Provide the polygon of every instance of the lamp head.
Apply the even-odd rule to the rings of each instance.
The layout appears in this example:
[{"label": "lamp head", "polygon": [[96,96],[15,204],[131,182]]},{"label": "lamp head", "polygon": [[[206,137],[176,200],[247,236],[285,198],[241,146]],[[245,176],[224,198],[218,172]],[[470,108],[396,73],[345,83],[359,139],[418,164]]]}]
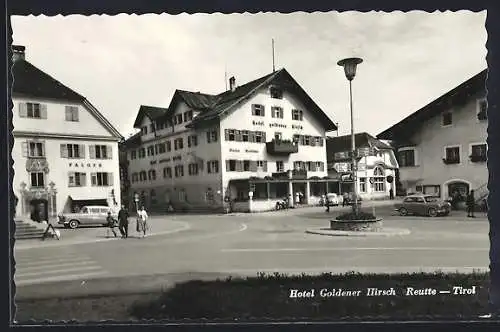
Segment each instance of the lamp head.
[{"label": "lamp head", "polygon": [[353,80],[356,74],[356,69],[358,64],[362,63],[363,60],[360,58],[345,58],[347,59],[340,60],[337,64],[340,66],[344,67],[344,70],[346,77],[349,81]]}]

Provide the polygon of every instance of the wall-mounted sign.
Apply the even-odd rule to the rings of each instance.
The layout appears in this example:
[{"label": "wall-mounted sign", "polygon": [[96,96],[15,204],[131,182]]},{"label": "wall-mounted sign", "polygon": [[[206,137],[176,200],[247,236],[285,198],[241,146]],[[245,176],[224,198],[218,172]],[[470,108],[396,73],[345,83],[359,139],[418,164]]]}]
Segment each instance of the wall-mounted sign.
[{"label": "wall-mounted sign", "polygon": [[238,149],[234,149],[230,148],[229,151],[232,152],[240,152],[240,150]]},{"label": "wall-mounted sign", "polygon": [[352,174],[343,174],[345,175],[341,175],[341,181],[346,182],[348,182],[353,181]]},{"label": "wall-mounted sign", "polygon": [[179,160],[179,162],[182,158],[180,155],[179,156],[175,156],[171,159],[174,161]]},{"label": "wall-mounted sign", "polygon": [[157,163],[157,161],[156,160],[152,160],[151,162],[150,160],[150,165],[158,164]]},{"label": "wall-mounted sign", "polygon": [[292,125],[292,129],[298,129],[302,130],[303,129],[302,125]]},{"label": "wall-mounted sign", "polygon": [[259,153],[257,152],[259,151],[255,150],[246,149],[245,152],[250,153]]},{"label": "wall-mounted sign", "polygon": [[256,120],[252,121],[253,125],[262,126],[264,125],[264,121],[254,121]]},{"label": "wall-mounted sign", "polygon": [[284,124],[276,123],[271,123],[270,122],[269,127],[274,128],[274,127],[281,128],[286,128],[288,127]]},{"label": "wall-mounted sign", "polygon": [[94,167],[94,168],[98,167],[102,167],[102,164],[100,163],[86,163],[86,164],[82,162],[83,163],[69,163],[69,167]]},{"label": "wall-mounted sign", "polygon": [[167,159],[162,159],[158,162],[160,163],[164,163],[169,162],[172,160],[169,158],[165,158]]}]

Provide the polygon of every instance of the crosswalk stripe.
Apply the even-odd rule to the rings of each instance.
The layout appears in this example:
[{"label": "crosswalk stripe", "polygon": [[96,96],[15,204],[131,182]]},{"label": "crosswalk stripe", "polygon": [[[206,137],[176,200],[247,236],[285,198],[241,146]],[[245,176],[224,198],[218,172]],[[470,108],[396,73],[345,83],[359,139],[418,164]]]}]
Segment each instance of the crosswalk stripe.
[{"label": "crosswalk stripe", "polygon": [[75,263],[83,261],[87,261],[92,260],[88,257],[74,257],[70,259],[61,259],[57,258],[42,260],[37,259],[35,260],[28,260],[14,261],[15,265],[20,266],[34,265],[32,266],[40,265],[48,265],[60,263],[67,263],[71,262]]},{"label": "crosswalk stripe", "polygon": [[95,266],[86,266],[71,268],[61,269],[57,270],[53,269],[44,271],[28,272],[24,272],[16,273],[15,277],[20,278],[22,278],[28,276],[35,276],[51,274],[57,274],[61,273],[74,272],[90,270],[99,270],[102,268],[98,266],[93,265]]},{"label": "crosswalk stripe", "polygon": [[[96,263],[90,260],[84,260],[86,261],[72,262],[67,262],[52,264],[50,264],[49,268],[62,267],[67,266],[72,267],[82,265],[92,265]],[[45,264],[35,264],[17,265],[16,263],[16,270],[20,271],[33,270],[42,270],[47,269],[47,265]]]},{"label": "crosswalk stripe", "polygon": [[105,271],[97,271],[95,272],[83,273],[67,275],[63,275],[59,276],[42,278],[32,278],[17,280],[15,280],[16,286],[20,286],[34,284],[38,284],[58,281],[62,281],[75,280],[84,279],[89,277],[103,276],[109,274]]}]

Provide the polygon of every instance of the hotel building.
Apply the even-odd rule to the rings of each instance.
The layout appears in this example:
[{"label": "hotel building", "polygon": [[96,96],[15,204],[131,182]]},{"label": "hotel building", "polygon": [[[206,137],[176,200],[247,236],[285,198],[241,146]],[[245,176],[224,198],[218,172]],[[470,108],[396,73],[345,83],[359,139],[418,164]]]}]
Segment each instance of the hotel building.
[{"label": "hotel building", "polygon": [[315,204],[326,191],[327,181],[325,132],[337,129],[332,121],[308,95],[284,68],[238,87],[234,77],[230,78],[228,91],[215,95],[176,90],[169,106],[164,108],[141,105],[134,126],[141,132],[125,142],[129,161],[130,193],[151,210],[164,211],[170,206],[176,210],[190,210],[261,211],[274,209],[277,201],[287,197],[293,197],[292,204]]},{"label": "hotel building", "polygon": [[12,154],[14,171],[13,190],[16,197],[16,218],[29,218],[39,221],[56,217],[59,212],[72,210],[78,206],[89,204],[114,206],[120,204],[120,188],[118,169],[118,145],[121,135],[87,99],[56,80],[26,60],[24,46],[13,46],[13,85],[12,90],[13,114],[12,118],[14,140]]}]

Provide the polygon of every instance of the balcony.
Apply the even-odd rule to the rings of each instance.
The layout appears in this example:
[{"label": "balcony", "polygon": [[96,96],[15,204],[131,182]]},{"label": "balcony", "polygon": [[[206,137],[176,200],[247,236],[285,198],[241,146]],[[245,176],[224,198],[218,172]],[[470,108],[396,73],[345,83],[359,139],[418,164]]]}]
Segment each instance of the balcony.
[{"label": "balcony", "polygon": [[480,162],[486,162],[487,160],[487,159],[486,155],[470,155],[469,157],[471,162],[479,163]]},{"label": "balcony", "polygon": [[298,151],[298,145],[294,144],[291,140],[278,140],[274,139],[271,141],[266,143],[266,147],[267,153],[268,153],[272,155],[288,155],[292,153],[297,153]]}]

